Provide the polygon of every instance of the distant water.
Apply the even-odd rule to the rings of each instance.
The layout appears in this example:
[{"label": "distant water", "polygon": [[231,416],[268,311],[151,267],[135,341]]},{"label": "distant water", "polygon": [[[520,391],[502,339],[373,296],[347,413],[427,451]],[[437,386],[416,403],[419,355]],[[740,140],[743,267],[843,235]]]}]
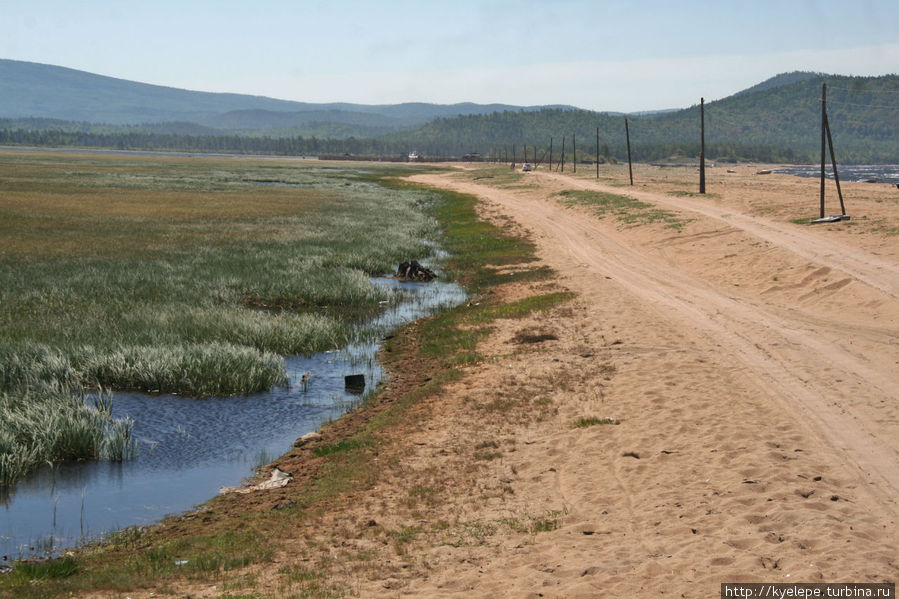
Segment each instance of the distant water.
[{"label": "distant water", "polygon": [[[344,375],[364,373],[369,393],[384,376],[376,360],[377,338],[337,351],[286,358],[290,386],[244,397],[197,399],[167,395],[116,393],[113,400],[113,415],[134,417],[134,436],[140,441],[137,458],[123,463],[85,462],[47,466],[0,494],[0,570],[13,559],[56,554],[61,550],[123,527],[150,524],[167,515],[181,513],[215,496],[221,486],[235,486],[254,473],[254,468],[266,464],[288,451],[296,438],[343,414],[362,398],[345,390]],[[389,279],[376,279],[375,283],[400,289],[406,299],[367,324],[380,336],[402,324],[464,301],[465,290],[451,282],[407,283]],[[311,373],[305,391],[300,380],[305,372]]]},{"label": "distant water", "polygon": [[[837,172],[841,181],[899,184],[899,165],[841,165],[837,164]],[[802,165],[773,169],[773,172],[805,177],[811,177],[816,178],[820,177],[820,165]],[[829,164],[825,169],[825,176],[833,179],[833,169]]]}]

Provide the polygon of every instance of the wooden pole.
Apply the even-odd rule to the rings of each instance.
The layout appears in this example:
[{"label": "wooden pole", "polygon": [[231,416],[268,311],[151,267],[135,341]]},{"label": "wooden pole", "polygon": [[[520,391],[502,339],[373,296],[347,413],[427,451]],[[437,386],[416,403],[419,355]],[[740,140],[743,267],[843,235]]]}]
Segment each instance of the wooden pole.
[{"label": "wooden pole", "polygon": [[549,163],[548,161],[550,173],[553,169],[553,139],[552,135],[550,140],[549,157]]},{"label": "wooden pole", "polygon": [[632,160],[631,155],[631,147],[629,133],[628,120],[625,116],[625,121],[626,141],[627,145],[628,165],[629,169],[630,185],[633,186]]},{"label": "wooden pole", "polygon": [[516,147],[513,143],[512,148],[512,161],[510,167],[510,168],[514,169],[515,168],[516,158]]},{"label": "wooden pole", "polygon": [[596,179],[600,178],[599,177],[599,129],[597,126],[596,131],[596,157],[595,155],[596,163]]},{"label": "wooden pole", "polygon": [[576,166],[577,162],[576,157],[576,134],[573,134],[573,159],[572,163],[573,167],[573,172],[576,173]]},{"label": "wooden pole", "polygon": [[824,218],[825,214],[825,172],[826,150],[825,146],[826,142],[826,83],[822,83],[822,96],[821,103],[822,107],[821,120],[821,154],[820,177],[820,218]]},{"label": "wooden pole", "polygon": [[560,172],[564,172],[565,150],[565,143],[566,139],[564,135],[562,145],[560,163]]},{"label": "wooden pole", "polygon": [[831,133],[829,125],[829,119],[825,116],[825,125],[827,137],[834,174],[835,181],[839,197],[842,215],[846,215],[845,207],[840,185],[835,156]]},{"label": "wooden pole", "polygon": [[699,193],[704,194],[706,193],[705,174],[705,148],[704,143],[705,139],[704,132],[704,98],[701,98],[701,139],[700,162]]}]

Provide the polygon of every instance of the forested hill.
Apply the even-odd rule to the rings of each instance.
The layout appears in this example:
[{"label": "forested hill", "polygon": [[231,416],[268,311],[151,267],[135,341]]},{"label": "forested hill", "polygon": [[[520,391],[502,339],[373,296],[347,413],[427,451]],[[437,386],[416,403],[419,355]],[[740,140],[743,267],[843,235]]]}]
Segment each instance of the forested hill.
[{"label": "forested hill", "polygon": [[[829,120],[838,157],[845,162],[899,162],[899,76],[861,77],[798,73],[779,77],[727,98],[705,104],[706,143],[709,156],[719,160],[746,159],[766,161],[811,162],[820,156],[820,135],[822,82],[828,85],[827,102]],[[386,138],[416,146],[423,152],[465,153],[474,150],[484,153],[510,153],[514,144],[520,156],[525,145],[546,148],[552,136],[557,152],[565,135],[569,152],[574,135],[579,153],[591,158],[596,152],[596,131],[599,127],[600,155],[620,159],[626,157],[624,120],[623,116],[584,111],[564,111],[548,109],[529,113],[507,112],[436,120],[414,131],[391,134]],[[700,105],[697,97],[697,105],[678,111],[628,118],[635,160],[660,160],[674,156],[698,157],[700,137]]]}]

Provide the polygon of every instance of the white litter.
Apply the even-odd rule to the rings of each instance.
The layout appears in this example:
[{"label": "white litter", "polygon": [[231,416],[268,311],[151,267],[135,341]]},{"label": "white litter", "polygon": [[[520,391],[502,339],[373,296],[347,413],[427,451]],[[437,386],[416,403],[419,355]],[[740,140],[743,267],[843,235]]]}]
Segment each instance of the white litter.
[{"label": "white litter", "polygon": [[290,473],[286,472],[275,467],[272,472],[270,479],[257,485],[238,487],[223,487],[218,490],[221,494],[234,493],[246,494],[254,491],[281,488],[287,485],[294,476]]}]

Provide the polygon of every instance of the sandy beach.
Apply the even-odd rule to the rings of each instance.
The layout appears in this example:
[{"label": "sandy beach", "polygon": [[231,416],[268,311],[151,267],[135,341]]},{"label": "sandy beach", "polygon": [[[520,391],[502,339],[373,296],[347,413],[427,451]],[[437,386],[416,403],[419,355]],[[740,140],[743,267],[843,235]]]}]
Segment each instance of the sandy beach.
[{"label": "sandy beach", "polygon": [[[410,438],[412,450],[390,485],[396,497],[422,477],[454,481],[440,505],[426,511],[425,519],[497,524],[486,546],[452,546],[435,538],[407,548],[412,566],[357,585],[362,596],[505,596],[509,597],[716,596],[723,581],[871,582],[896,579],[899,542],[896,525],[899,490],[899,242],[865,224],[876,221],[899,223],[899,195],[886,185],[844,184],[852,221],[816,228],[788,222],[815,213],[818,181],[782,175],[756,175],[757,167],[738,167],[733,174],[710,168],[709,198],[666,194],[664,179],[632,189],[595,182],[588,174],[530,173],[533,187],[499,189],[460,177],[417,177],[417,181],[477,195],[487,216],[510,218],[538,241],[540,257],[560,273],[559,285],[577,293],[577,299],[550,317],[499,327],[488,342],[495,361],[475,368],[433,411],[433,427]],[[627,227],[612,218],[596,219],[583,208],[561,208],[552,194],[572,188],[630,194],[690,220],[680,233],[660,225]],[[491,422],[477,406],[490,403],[500,389],[511,396],[539,393],[550,399],[553,413],[538,423],[526,416]],[[502,457],[472,472],[453,465],[452,455],[486,442],[499,446]],[[528,534],[501,523],[505,518],[523,524],[551,517],[559,521],[555,530]],[[513,340],[522,331],[544,332],[556,338],[523,349]],[[612,418],[621,424],[573,428],[578,417]],[[359,513],[391,518],[378,498],[370,498]]]},{"label": "sandy beach", "polygon": [[[252,569],[256,589],[276,597],[283,568],[301,563],[330,571],[329,580],[348,597],[714,597],[723,582],[879,582],[899,579],[899,413],[899,189],[881,184],[843,183],[851,221],[815,226],[793,222],[817,214],[818,181],[757,172],[763,167],[744,165],[710,170],[706,197],[683,185],[695,179],[695,168],[639,168],[636,187],[623,186],[625,171],[619,165],[596,180],[591,173],[532,172],[516,184],[495,184],[464,169],[412,177],[415,182],[476,195],[483,216],[534,239],[540,260],[559,274],[553,281],[499,287],[505,300],[561,289],[573,292],[575,299],[535,317],[499,320],[477,350],[488,357],[421,406],[420,426],[398,430],[378,458],[382,471],[376,487],[330,504],[291,533],[274,563]],[[564,203],[564,189],[625,194],[669,213],[674,221],[637,224]],[[179,586],[176,596],[220,596],[215,585]]]}]

